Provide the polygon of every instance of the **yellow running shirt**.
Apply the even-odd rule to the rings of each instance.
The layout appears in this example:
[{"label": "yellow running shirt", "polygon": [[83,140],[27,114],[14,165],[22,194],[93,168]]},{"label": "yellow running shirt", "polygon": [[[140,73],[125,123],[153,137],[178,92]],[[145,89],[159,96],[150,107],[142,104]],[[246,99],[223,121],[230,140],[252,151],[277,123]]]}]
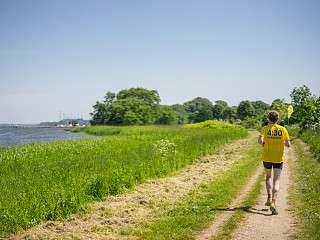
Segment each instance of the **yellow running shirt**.
[{"label": "yellow running shirt", "polygon": [[284,145],[286,140],[289,140],[289,136],[288,132],[285,127],[283,127],[277,124],[270,124],[266,126],[264,126],[261,130],[261,136],[263,136],[264,144],[264,146],[263,161],[268,162],[276,163],[280,163],[284,161]]}]

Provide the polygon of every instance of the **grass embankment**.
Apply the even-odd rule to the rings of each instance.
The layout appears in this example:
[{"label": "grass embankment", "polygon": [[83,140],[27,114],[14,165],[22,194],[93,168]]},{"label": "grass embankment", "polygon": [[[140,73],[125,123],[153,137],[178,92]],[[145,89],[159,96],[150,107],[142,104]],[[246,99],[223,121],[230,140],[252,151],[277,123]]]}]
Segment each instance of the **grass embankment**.
[{"label": "grass embankment", "polygon": [[[150,223],[146,223],[133,229],[128,229],[123,231],[123,234],[128,235],[134,235],[142,238],[143,239],[158,239],[156,240],[179,239],[184,240],[193,239],[194,234],[204,228],[207,224],[213,220],[217,213],[218,213],[227,207],[236,196],[261,163],[259,160],[261,154],[262,148],[256,145],[253,148],[249,149],[240,162],[232,166],[228,171],[221,174],[208,183],[199,187],[199,188],[189,194],[187,198],[181,202],[174,208],[162,213]],[[251,203],[251,199],[249,199],[247,203]]]},{"label": "grass embankment", "polygon": [[294,237],[296,239],[320,239],[320,167],[319,163],[320,155],[319,151],[320,141],[320,133],[316,133],[309,131],[298,136],[307,141],[310,145],[310,149],[313,153],[310,152],[306,145],[298,141],[294,141],[295,151],[298,157],[297,161],[289,162],[291,169],[293,181],[292,181],[290,201],[292,210],[296,213],[300,224],[299,230]]},{"label": "grass embankment", "polygon": [[114,195],[148,179],[166,175],[191,163],[201,156],[211,153],[221,146],[229,141],[245,137],[248,133],[242,128],[225,128],[211,130],[205,129],[185,129],[178,127],[135,127],[115,128],[101,127],[94,128],[94,132],[104,132],[108,133],[113,129],[121,130],[118,134],[106,137],[61,141],[43,144],[33,144],[25,145],[0,151],[0,187],[1,191],[0,200],[0,236],[7,236],[47,220],[57,220],[65,218],[69,214],[82,211],[86,203],[93,200],[102,198],[107,195]]}]

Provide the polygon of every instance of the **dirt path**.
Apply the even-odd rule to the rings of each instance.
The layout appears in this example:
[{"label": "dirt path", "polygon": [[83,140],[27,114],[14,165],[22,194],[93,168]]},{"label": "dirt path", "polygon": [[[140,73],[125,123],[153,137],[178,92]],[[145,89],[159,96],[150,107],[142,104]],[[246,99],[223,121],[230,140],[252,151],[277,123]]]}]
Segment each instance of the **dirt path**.
[{"label": "dirt path", "polygon": [[244,186],[242,190],[240,191],[241,193],[237,198],[233,200],[229,207],[224,211],[219,214],[217,218],[215,218],[212,224],[211,224],[199,234],[194,238],[197,240],[205,240],[209,239],[217,234],[219,230],[223,225],[231,216],[234,212],[233,209],[238,208],[252,189],[253,186],[256,182],[258,178],[262,173],[263,171],[263,167],[259,167],[256,172],[251,178],[248,183]]},{"label": "dirt path", "polygon": [[220,173],[230,168],[233,164],[241,159],[246,150],[256,142],[257,132],[250,132],[248,139],[239,140],[225,146],[215,154],[201,159],[194,163],[194,164],[183,169],[172,176],[147,182],[138,186],[134,191],[115,197],[108,197],[105,201],[91,204],[92,213],[84,216],[74,216],[62,222],[49,222],[35,227],[17,236],[12,237],[11,239],[136,239],[125,236],[121,236],[120,232],[122,228],[133,227],[137,224],[150,220],[158,213],[168,208],[172,208],[191,191],[200,185],[210,180]]},{"label": "dirt path", "polygon": [[[236,240],[253,239],[257,240],[261,239],[265,239],[280,240],[288,239],[291,232],[294,221],[292,215],[291,217],[287,209],[288,190],[289,184],[289,171],[288,166],[286,163],[283,171],[282,171],[280,183],[280,191],[278,196],[277,207],[280,215],[272,215],[268,208],[264,206],[264,204],[267,198],[266,192],[264,187],[258,201],[258,204],[253,208],[251,213],[248,213],[248,218],[246,219],[235,233],[232,239]],[[292,150],[286,152],[288,161],[292,161],[295,156]]]}]

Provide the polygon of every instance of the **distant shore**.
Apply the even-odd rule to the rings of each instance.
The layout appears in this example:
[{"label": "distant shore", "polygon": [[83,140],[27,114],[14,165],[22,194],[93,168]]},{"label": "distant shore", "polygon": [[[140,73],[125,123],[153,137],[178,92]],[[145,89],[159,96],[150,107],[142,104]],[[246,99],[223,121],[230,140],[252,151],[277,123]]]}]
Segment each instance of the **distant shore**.
[{"label": "distant shore", "polygon": [[31,125],[26,125],[22,124],[24,125],[11,125],[11,127],[18,128],[70,128],[66,126],[64,127],[55,126],[49,125],[35,125],[29,124]]}]

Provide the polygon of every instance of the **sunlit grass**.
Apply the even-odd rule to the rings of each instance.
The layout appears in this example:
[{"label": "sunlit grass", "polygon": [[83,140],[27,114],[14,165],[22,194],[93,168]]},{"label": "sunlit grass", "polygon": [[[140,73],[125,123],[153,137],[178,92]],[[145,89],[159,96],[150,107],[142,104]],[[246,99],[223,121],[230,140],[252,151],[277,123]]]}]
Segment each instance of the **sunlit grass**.
[{"label": "sunlit grass", "polygon": [[[43,221],[63,219],[72,213],[78,212],[83,210],[87,202],[101,199],[107,195],[113,195],[118,194],[147,179],[163,176],[175,171],[191,163],[197,158],[213,152],[222,145],[232,140],[247,136],[246,130],[239,128],[213,130],[203,129],[185,129],[178,127],[153,127],[97,127],[84,129],[96,135],[106,135],[105,137],[60,141],[43,144],[30,144],[8,149],[0,150],[0,187],[1,191],[0,198],[0,236],[5,236],[30,227]],[[155,145],[160,139],[165,139],[174,146],[174,150],[164,155],[160,154]]]},{"label": "sunlit grass", "polygon": [[[257,144],[246,151],[241,161],[235,164],[228,170],[218,175],[208,183],[204,184],[189,194],[187,198],[178,203],[176,207],[162,212],[150,222],[143,223],[137,227],[129,229],[124,229],[121,234],[125,235],[136,236],[142,239],[162,240],[173,239],[180,240],[194,239],[194,235],[206,227],[209,222],[213,220],[219,212],[228,207],[230,203],[237,195],[241,189],[256,170],[261,163],[258,160],[262,153],[262,148]],[[260,185],[255,187],[253,192],[244,202],[244,204],[252,204],[258,193]]]},{"label": "sunlit grass", "polygon": [[294,238],[297,239],[319,239],[320,237],[320,164],[301,142],[295,140],[295,148],[298,158],[296,162],[289,162],[293,177],[290,201],[292,210],[297,214],[297,218],[300,226]]}]

